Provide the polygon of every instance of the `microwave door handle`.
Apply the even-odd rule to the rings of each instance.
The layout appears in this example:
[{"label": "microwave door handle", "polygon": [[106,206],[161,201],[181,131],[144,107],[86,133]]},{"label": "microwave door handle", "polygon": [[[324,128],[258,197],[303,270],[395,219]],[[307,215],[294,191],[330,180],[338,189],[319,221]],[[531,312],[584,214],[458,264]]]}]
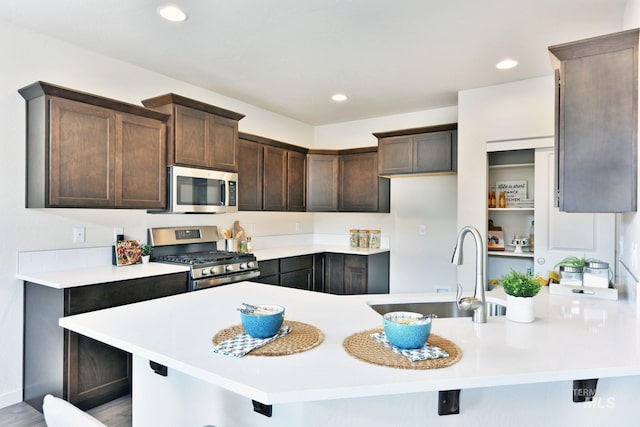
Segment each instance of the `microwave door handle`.
[{"label": "microwave door handle", "polygon": [[226,183],[223,181],[222,180],[220,187],[221,191],[220,192],[220,204],[221,206],[225,206],[226,204]]}]

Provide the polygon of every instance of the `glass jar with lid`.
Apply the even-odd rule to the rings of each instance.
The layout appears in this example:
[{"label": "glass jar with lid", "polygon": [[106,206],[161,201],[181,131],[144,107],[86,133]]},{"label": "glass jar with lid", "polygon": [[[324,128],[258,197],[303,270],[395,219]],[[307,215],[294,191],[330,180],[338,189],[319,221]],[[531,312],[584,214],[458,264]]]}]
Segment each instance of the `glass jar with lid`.
[{"label": "glass jar with lid", "polygon": [[597,260],[593,260],[586,263],[583,273],[583,282],[584,286],[592,287],[607,288],[609,287],[609,263]]},{"label": "glass jar with lid", "polygon": [[369,248],[369,230],[360,230],[359,235],[359,247],[362,248]]},{"label": "glass jar with lid", "polygon": [[380,241],[381,231],[379,230],[370,230],[369,247],[372,249],[376,249],[380,248]]},{"label": "glass jar with lid", "polygon": [[559,267],[560,283],[562,285],[579,286],[583,285],[583,267],[565,266],[562,265]]},{"label": "glass jar with lid", "polygon": [[355,248],[359,247],[359,230],[357,229],[350,229],[350,247]]}]

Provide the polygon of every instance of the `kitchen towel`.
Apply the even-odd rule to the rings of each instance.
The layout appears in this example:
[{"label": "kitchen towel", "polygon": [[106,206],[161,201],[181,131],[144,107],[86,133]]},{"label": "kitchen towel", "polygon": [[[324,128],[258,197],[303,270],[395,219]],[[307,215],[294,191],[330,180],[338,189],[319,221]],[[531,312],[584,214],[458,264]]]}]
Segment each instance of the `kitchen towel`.
[{"label": "kitchen towel", "polygon": [[212,352],[235,357],[242,357],[253,350],[261,347],[279,338],[288,334],[291,330],[290,326],[283,326],[275,336],[262,339],[252,337],[246,333],[242,333],[228,339],[213,347]]},{"label": "kitchen towel", "polygon": [[414,349],[402,349],[394,346],[387,338],[383,331],[382,333],[374,333],[370,335],[374,339],[397,354],[404,356],[413,362],[417,361],[449,357],[449,353],[439,347],[426,343],[422,348]]}]

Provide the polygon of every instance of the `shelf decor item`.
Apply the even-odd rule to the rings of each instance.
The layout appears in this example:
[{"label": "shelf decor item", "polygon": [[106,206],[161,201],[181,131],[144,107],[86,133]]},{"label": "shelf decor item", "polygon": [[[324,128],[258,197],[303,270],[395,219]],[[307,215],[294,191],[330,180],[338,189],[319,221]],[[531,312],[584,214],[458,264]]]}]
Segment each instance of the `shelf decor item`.
[{"label": "shelf decor item", "polygon": [[529,323],[534,321],[533,298],[539,292],[541,285],[539,281],[534,277],[528,274],[520,273],[512,270],[501,278],[501,284],[507,296],[507,305],[506,318],[512,321],[523,323]]},{"label": "shelf decor item", "polygon": [[513,181],[497,181],[496,184],[497,189],[500,193],[501,199],[503,192],[505,199],[505,206],[498,206],[501,207],[515,207],[518,203],[527,199],[527,180],[515,180]]},{"label": "shelf decor item", "polygon": [[489,251],[505,251],[504,235],[503,231],[499,230],[488,230],[488,243],[487,247]]}]

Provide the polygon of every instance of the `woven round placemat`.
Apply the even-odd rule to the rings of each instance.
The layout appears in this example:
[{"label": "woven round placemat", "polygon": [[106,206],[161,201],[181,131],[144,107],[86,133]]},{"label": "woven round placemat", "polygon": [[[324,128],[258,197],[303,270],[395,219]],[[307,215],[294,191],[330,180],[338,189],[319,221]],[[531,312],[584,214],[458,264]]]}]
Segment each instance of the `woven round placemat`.
[{"label": "woven round placemat", "polygon": [[462,351],[457,345],[446,339],[434,334],[430,334],[428,341],[429,344],[437,346],[448,352],[449,357],[412,362],[407,358],[396,353],[385,347],[370,336],[372,333],[380,333],[384,330],[380,328],[376,328],[356,333],[346,338],[343,342],[343,346],[346,352],[357,359],[373,364],[389,367],[404,369],[433,369],[447,367],[456,363],[462,358]]},{"label": "woven round placemat", "polygon": [[[282,323],[291,327],[291,331],[286,335],[250,352],[246,355],[265,356],[280,356],[293,354],[311,349],[319,345],[324,339],[324,334],[314,326],[304,323],[290,320],[286,320]],[[234,325],[218,332],[212,339],[213,345],[217,345],[225,340],[245,332],[242,325]]]}]

